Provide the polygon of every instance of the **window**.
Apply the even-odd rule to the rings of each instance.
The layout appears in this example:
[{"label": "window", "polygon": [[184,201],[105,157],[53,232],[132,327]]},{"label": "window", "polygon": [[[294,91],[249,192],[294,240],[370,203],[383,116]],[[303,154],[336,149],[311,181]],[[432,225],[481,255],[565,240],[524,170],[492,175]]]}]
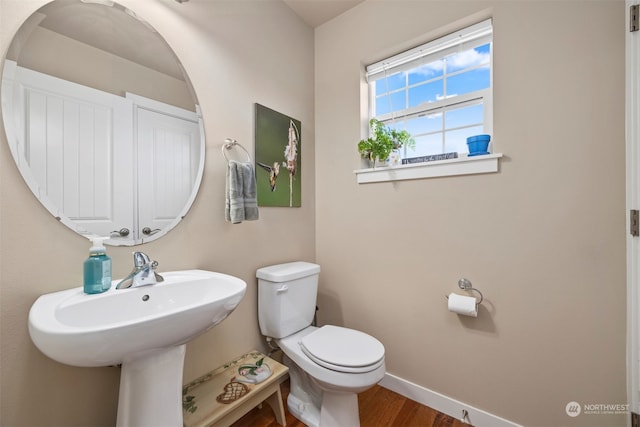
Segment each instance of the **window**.
[{"label": "window", "polygon": [[403,148],[402,158],[407,158],[452,152],[467,153],[466,140],[468,136],[492,132],[492,20],[487,20],[366,67],[366,72],[369,89],[370,118],[375,118],[396,129],[406,129],[416,140],[415,148]]}]

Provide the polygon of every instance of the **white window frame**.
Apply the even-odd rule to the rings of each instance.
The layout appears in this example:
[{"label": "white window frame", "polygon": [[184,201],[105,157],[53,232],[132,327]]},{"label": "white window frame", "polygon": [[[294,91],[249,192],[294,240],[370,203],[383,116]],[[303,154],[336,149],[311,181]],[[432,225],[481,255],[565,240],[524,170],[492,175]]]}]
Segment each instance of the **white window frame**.
[{"label": "white window frame", "polygon": [[[366,67],[367,88],[369,92],[369,118],[375,118],[386,123],[392,123],[409,117],[423,115],[431,111],[446,111],[447,108],[456,107],[466,104],[471,105],[479,100],[483,103],[483,121],[484,133],[493,134],[493,34],[492,20],[488,19],[417,47],[377,62]],[[375,116],[374,112],[376,97],[375,88],[373,82],[387,75],[415,68],[421,64],[426,64],[465,49],[471,49],[491,42],[490,57],[490,87],[485,89],[408,108],[404,110],[387,113]],[[380,168],[362,169],[356,171],[358,183],[376,182],[394,180],[424,178],[494,172],[498,172],[498,159],[503,156],[499,153],[474,157],[466,157],[463,153],[459,153],[459,158],[439,161]],[[495,151],[494,140],[491,144]]]}]

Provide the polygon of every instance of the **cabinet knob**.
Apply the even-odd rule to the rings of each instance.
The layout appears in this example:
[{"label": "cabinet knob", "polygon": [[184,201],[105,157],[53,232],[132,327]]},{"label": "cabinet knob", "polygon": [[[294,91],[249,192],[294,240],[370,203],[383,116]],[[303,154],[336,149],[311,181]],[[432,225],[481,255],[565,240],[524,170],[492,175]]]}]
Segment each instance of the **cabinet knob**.
[{"label": "cabinet knob", "polygon": [[151,230],[149,227],[144,227],[142,231],[144,235],[150,236],[157,233],[158,232],[162,230],[158,228],[158,229]]},{"label": "cabinet knob", "polygon": [[122,229],[114,231],[111,232],[110,237],[127,237],[130,233],[129,229],[127,228],[122,228]]}]

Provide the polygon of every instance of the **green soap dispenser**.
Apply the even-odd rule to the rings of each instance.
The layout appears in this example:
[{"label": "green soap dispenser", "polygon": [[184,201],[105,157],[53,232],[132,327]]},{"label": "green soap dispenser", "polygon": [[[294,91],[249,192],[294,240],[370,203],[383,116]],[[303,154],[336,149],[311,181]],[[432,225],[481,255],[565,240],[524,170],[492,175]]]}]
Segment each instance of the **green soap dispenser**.
[{"label": "green soap dispenser", "polygon": [[95,294],[104,292],[110,289],[112,280],[111,273],[111,259],[106,254],[106,249],[103,242],[107,237],[93,236],[91,239],[93,244],[90,250],[90,256],[84,262],[83,268],[84,270],[84,292],[88,294]]}]

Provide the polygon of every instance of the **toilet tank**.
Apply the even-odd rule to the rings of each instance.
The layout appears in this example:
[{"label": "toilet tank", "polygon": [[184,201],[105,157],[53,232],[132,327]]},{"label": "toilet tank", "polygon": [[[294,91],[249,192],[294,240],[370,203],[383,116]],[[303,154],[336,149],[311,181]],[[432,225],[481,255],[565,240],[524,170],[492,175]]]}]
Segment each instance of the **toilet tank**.
[{"label": "toilet tank", "polygon": [[261,333],[266,336],[278,339],[283,338],[301,330],[312,324],[316,308],[316,303],[320,265],[306,262],[292,262],[288,263],[270,266],[258,269],[256,273],[258,280],[258,314]]}]

